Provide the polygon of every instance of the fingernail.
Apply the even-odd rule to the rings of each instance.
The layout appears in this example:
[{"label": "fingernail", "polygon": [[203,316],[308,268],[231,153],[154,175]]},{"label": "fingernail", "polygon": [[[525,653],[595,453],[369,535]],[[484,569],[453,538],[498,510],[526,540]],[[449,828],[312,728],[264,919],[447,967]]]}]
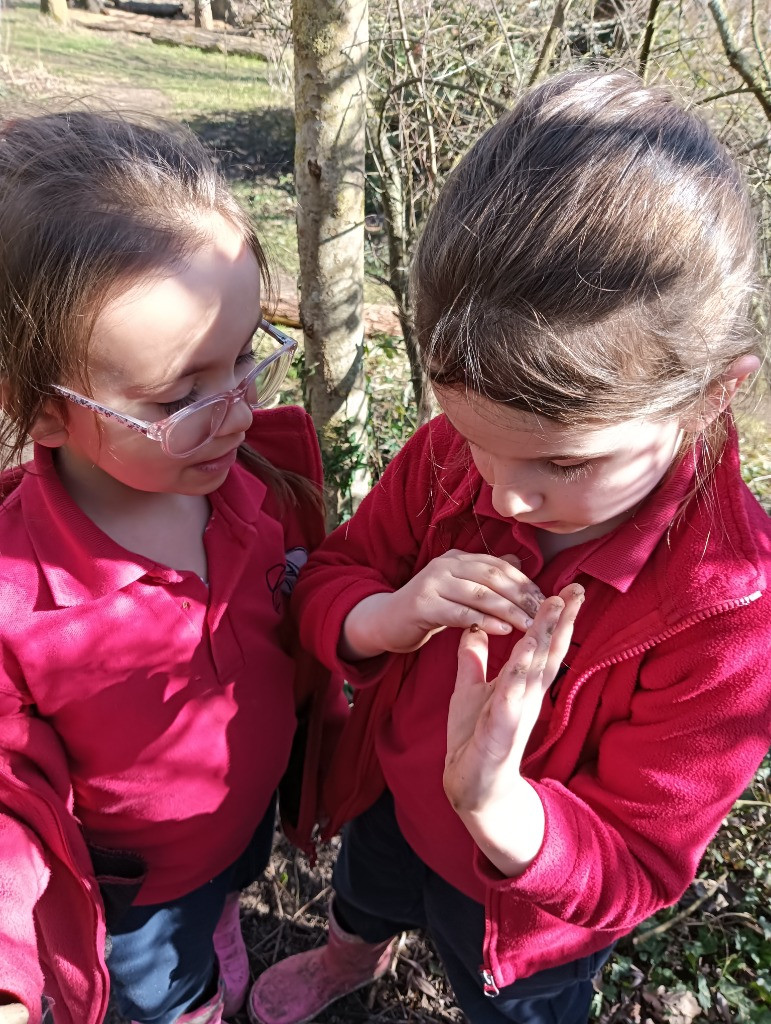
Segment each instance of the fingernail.
[{"label": "fingernail", "polygon": [[512,630],[512,626],[509,624],[503,624],[502,627],[502,631],[505,633],[510,633]]}]

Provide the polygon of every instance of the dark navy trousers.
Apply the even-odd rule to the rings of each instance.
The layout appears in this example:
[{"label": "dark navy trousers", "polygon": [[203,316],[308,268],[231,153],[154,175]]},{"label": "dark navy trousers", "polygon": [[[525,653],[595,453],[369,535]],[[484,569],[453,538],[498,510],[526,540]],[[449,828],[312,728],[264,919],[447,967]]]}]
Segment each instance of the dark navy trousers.
[{"label": "dark navy trousers", "polygon": [[458,1004],[472,1024],[502,1024],[505,1020],[521,1024],[587,1024],[593,990],[592,978],[611,954],[610,948],[555,968],[549,968],[501,989],[496,997],[485,996],[480,971],[485,930],[484,907],[443,880],[416,855],[401,834],[395,816],[392,796],[387,791],[374,806],[345,826],[341,852],[333,873],[334,900],[342,922],[367,942],[380,942],[406,929],[421,928],[429,934],[443,962]]},{"label": "dark navy trousers", "polygon": [[111,947],[107,961],[113,994],[121,1015],[128,1020],[149,1024],[173,1024],[187,1009],[203,1000],[213,988],[216,977],[216,959],[213,946],[213,935],[228,893],[239,891],[258,878],[269,862],[275,826],[275,801],[273,801],[247,848],[235,863],[201,887],[178,899],[159,904],[129,907],[109,929]]}]

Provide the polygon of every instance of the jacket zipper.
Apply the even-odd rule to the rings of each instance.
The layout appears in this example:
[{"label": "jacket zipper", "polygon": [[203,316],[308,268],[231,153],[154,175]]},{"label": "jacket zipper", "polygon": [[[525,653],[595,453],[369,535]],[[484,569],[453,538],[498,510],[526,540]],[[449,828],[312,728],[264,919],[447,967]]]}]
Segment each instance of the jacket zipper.
[{"label": "jacket zipper", "polygon": [[[579,689],[590,676],[597,672],[646,652],[666,640],[670,639],[691,626],[720,614],[748,605],[763,596],[761,591],[756,591],[748,596],[724,602],[709,609],[693,614],[674,626],[661,632],[649,640],[625,649],[585,670],[575,682],[567,699],[561,727],[548,743],[532,754],[522,763],[523,767],[552,747],[564,734],[573,700]],[[479,969],[484,995],[491,998],[497,996],[500,991],[496,982],[490,956],[491,934],[489,922],[492,917],[492,900],[489,896],[486,902],[486,923],[482,965]],[[514,975],[512,982],[517,979]]]}]

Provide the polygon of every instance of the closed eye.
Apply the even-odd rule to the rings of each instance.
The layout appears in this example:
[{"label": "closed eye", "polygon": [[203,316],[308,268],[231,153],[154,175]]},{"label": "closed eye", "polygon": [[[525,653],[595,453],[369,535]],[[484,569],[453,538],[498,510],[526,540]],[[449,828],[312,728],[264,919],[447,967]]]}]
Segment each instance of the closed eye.
[{"label": "closed eye", "polygon": [[159,404],[168,417],[180,411],[198,400],[199,395],[197,391],[194,387],[186,396],[172,402]]},{"label": "closed eye", "polygon": [[[160,406],[168,417],[194,403],[200,398],[200,394],[195,386],[187,395],[175,401],[166,403],[160,403]],[[238,355],[235,361],[235,367],[247,370],[251,368],[257,362],[257,356],[251,348]]]},{"label": "closed eye", "polygon": [[586,460],[586,461],[564,465],[554,462],[548,462],[547,465],[550,472],[557,476],[569,481],[578,479],[590,472],[593,464],[592,460]]}]

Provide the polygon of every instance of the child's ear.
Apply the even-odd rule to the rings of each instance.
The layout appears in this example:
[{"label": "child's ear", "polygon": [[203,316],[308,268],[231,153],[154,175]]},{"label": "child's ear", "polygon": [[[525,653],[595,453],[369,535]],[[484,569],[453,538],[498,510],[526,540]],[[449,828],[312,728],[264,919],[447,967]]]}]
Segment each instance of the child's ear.
[{"label": "child's ear", "polygon": [[749,376],[755,373],[760,367],[760,360],[755,355],[746,355],[737,359],[713,385],[707,395],[704,407],[692,417],[687,417],[683,425],[686,429],[699,431],[703,430],[728,408],[739,389]]},{"label": "child's ear", "polygon": [[69,439],[69,433],[62,415],[48,402],[34,422],[29,434],[33,441],[46,447],[56,448],[66,444]]},{"label": "child's ear", "polygon": [[[31,439],[45,446],[54,448],[61,446],[69,440],[69,434],[64,419],[51,403],[46,403],[34,423],[30,431]],[[11,392],[7,378],[0,377],[0,409],[4,410],[10,407],[11,401]]]}]

